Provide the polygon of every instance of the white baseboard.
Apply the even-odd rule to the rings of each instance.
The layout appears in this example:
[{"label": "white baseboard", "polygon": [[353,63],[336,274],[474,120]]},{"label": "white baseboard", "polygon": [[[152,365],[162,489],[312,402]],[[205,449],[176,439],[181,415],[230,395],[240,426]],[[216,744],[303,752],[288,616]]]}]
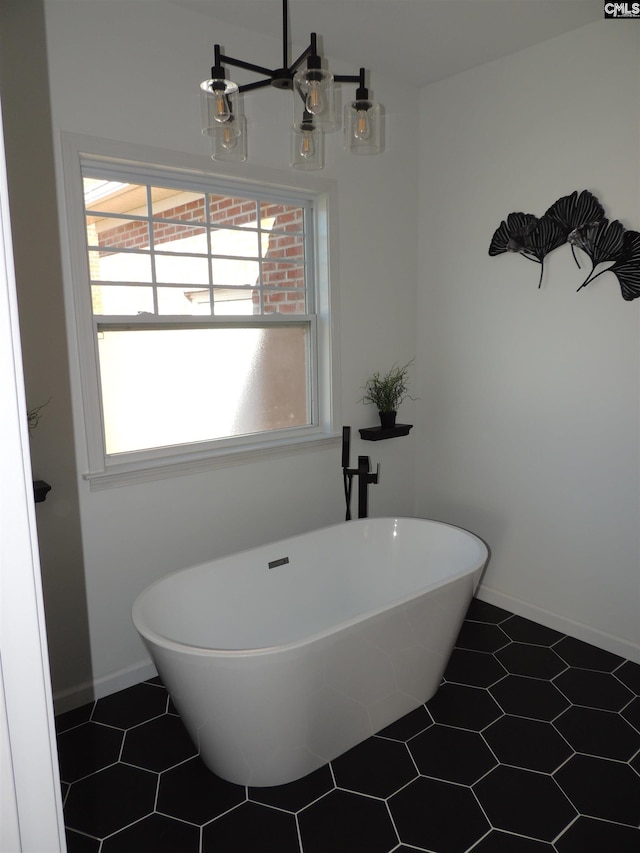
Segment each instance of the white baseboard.
[{"label": "white baseboard", "polygon": [[481,584],[476,597],[486,602],[565,634],[640,664],[640,646],[624,639],[599,630],[585,624],[567,618],[541,608]]},{"label": "white baseboard", "polygon": [[54,706],[56,715],[82,706],[156,676],[158,671],[150,661],[138,663],[116,673],[60,691],[54,694]]}]

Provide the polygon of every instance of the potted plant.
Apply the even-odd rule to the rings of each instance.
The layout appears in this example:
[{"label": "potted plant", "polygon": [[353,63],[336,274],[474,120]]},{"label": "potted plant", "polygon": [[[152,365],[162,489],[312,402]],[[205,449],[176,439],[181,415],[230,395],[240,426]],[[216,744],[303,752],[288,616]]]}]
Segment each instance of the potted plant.
[{"label": "potted plant", "polygon": [[46,402],[36,407],[27,410],[27,419],[28,429],[31,430],[35,429],[37,427],[41,417],[41,411],[51,400],[47,400]]},{"label": "potted plant", "polygon": [[378,370],[368,379],[364,387],[364,394],[362,401],[366,404],[374,404],[378,409],[382,428],[392,428],[395,424],[397,409],[405,398],[415,399],[408,393],[408,368],[413,363],[413,359],[403,366],[394,365],[384,376]]}]

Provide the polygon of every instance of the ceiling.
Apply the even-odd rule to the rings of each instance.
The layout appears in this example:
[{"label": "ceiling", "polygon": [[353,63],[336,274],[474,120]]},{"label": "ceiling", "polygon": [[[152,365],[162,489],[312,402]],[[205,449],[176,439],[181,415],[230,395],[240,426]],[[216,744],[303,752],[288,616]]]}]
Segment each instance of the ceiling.
[{"label": "ceiling", "polygon": [[[289,25],[294,58],[308,45],[310,32],[317,32],[325,57],[347,62],[357,74],[358,66],[421,86],[501,57],[603,18],[603,0],[289,0]],[[218,21],[268,35],[282,44],[282,0],[169,0],[170,4],[214,18]],[[242,45],[229,42],[222,27],[212,27],[211,40],[222,44],[223,52],[246,61],[258,61],[243,54]],[[270,65],[281,65],[279,48]]]}]

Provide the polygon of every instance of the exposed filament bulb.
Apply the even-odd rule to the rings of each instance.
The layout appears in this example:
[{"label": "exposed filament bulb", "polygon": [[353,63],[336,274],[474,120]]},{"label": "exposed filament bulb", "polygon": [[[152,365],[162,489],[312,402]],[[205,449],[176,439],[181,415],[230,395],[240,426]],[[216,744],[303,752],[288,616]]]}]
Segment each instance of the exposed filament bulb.
[{"label": "exposed filament bulb", "polygon": [[237,146],[238,138],[238,134],[230,121],[228,123],[223,126],[222,131],[221,146],[227,150],[232,150]]},{"label": "exposed filament bulb", "polygon": [[308,90],[305,101],[306,110],[313,115],[321,115],[325,109],[325,102],[320,81],[312,80],[308,84]]},{"label": "exposed filament bulb", "polygon": [[312,132],[307,131],[302,133],[300,144],[300,156],[306,159],[314,158],[315,152],[315,146]]},{"label": "exposed filament bulb", "polygon": [[229,103],[227,98],[224,92],[215,92],[215,106],[214,119],[221,124],[229,121],[231,114]]},{"label": "exposed filament bulb", "polygon": [[367,109],[357,109],[356,119],[354,125],[354,137],[359,140],[365,140],[369,138],[371,133],[371,128]]}]

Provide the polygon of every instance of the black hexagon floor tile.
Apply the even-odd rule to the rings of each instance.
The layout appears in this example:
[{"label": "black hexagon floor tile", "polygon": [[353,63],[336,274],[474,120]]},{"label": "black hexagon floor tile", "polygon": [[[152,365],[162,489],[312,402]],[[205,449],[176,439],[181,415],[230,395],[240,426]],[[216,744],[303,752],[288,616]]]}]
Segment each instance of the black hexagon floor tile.
[{"label": "black hexagon floor tile", "polygon": [[368,853],[387,853],[398,845],[398,839],[386,805],[383,801],[340,790],[334,790],[299,813],[298,820],[304,853],[351,853],[357,849]]},{"label": "black hexagon floor tile", "polygon": [[630,661],[626,661],[614,671],[614,675],[624,684],[638,696],[640,696],[640,665]]},{"label": "black hexagon floor tile", "polygon": [[510,639],[516,642],[532,644],[544,646],[552,646],[557,642],[563,638],[562,634],[552,629],[546,627],[527,619],[517,616],[513,616],[500,624],[500,628]]},{"label": "black hexagon floor tile", "polygon": [[222,853],[222,851],[261,851],[261,853],[299,853],[300,849],[294,815],[292,815],[251,802],[246,802],[205,826],[202,831],[202,853]]},{"label": "black hexagon floor tile", "polygon": [[199,825],[203,825],[246,800],[246,789],[242,786],[236,785],[221,779],[210,771],[197,756],[179,765],[161,773],[156,806],[157,811],[171,817]]},{"label": "black hexagon floor tile", "polygon": [[554,853],[554,847],[550,844],[530,839],[497,830],[492,830],[478,845],[474,847],[472,853]]},{"label": "black hexagon floor tile", "polygon": [[85,724],[61,733],[57,738],[59,767],[61,779],[70,783],[90,774],[94,773],[118,761],[121,751],[124,736],[124,732],[97,723],[89,722]]},{"label": "black hexagon floor tile", "polygon": [[640,666],[475,599],[459,634],[443,684],[430,701],[305,778],[273,788],[247,788],[225,782],[204,768],[159,678],[152,679],[56,718],[68,853],[124,853],[148,849],[186,853],[257,850],[263,853],[420,853],[637,853],[640,841]]},{"label": "black hexagon floor tile", "polygon": [[122,760],[127,763],[155,771],[165,770],[196,755],[197,751],[179,717],[175,717],[167,714],[140,725],[127,731],[122,752]]},{"label": "black hexagon floor tile", "polygon": [[622,710],[621,715],[640,733],[640,697],[637,697]]},{"label": "black hexagon floor tile", "polygon": [[150,814],[154,808],[158,779],[157,774],[122,764],[115,764],[71,785],[64,807],[65,823],[68,827],[96,838],[103,838]]},{"label": "black hexagon floor tile", "polygon": [[470,788],[437,780],[420,777],[389,799],[389,807],[402,842],[426,850],[441,853],[464,853],[490,829],[489,825]]},{"label": "black hexagon floor tile", "polygon": [[377,733],[380,736],[395,740],[406,741],[431,725],[433,725],[433,721],[425,706],[421,706],[395,722],[386,727]]},{"label": "black hexagon floor tile", "polygon": [[435,695],[427,704],[427,708],[436,722],[476,731],[480,731],[500,716],[502,712],[497,704],[488,691],[482,689],[454,684],[445,683],[439,689]]},{"label": "black hexagon floor tile", "polygon": [[415,853],[418,848],[414,847],[409,847],[402,844],[397,847],[393,848],[393,853]]},{"label": "black hexagon floor tile", "polygon": [[496,765],[496,760],[480,734],[437,724],[410,740],[408,746],[421,775],[470,786]]},{"label": "black hexagon floor tile", "polygon": [[455,648],[452,653],[444,675],[445,680],[450,682],[479,687],[488,687],[505,677],[507,673],[503,666],[498,662],[493,654],[463,649]]},{"label": "black hexagon floor tile", "polygon": [[273,806],[288,811],[297,812],[330,791],[335,787],[330,765],[325,765],[303,778],[287,784],[261,788],[251,786],[248,790],[248,796],[250,800],[267,805]]},{"label": "black hexagon floor tile", "polygon": [[634,698],[630,690],[612,675],[604,672],[582,669],[572,667],[566,670],[552,680],[555,685],[573,704],[604,710],[619,711]]},{"label": "black hexagon floor tile", "polygon": [[570,706],[570,701],[549,681],[522,676],[510,675],[497,684],[491,687],[489,691],[505,713],[541,720],[551,721]]},{"label": "black hexagon floor tile", "polygon": [[491,653],[496,651],[511,642],[510,639],[499,626],[492,624],[477,622],[465,621],[456,640],[456,647],[476,651],[487,652]]},{"label": "black hexagon floor tile", "polygon": [[168,695],[163,688],[143,682],[123,691],[112,694],[97,701],[92,716],[92,720],[123,729],[127,729],[164,714],[167,707]]},{"label": "black hexagon floor tile", "polygon": [[542,772],[551,773],[573,754],[571,747],[550,723],[509,715],[505,715],[483,731],[483,736],[501,763]]},{"label": "black hexagon floor tile", "polygon": [[633,828],[590,818],[579,817],[554,844],[558,853],[588,853],[592,851],[597,853],[637,853],[640,848],[640,830]]},{"label": "black hexagon floor tile", "polygon": [[550,679],[558,675],[567,668],[567,664],[550,648],[514,642],[494,654],[507,671],[512,674],[543,679]]},{"label": "black hexagon floor tile", "polygon": [[59,714],[55,718],[55,728],[58,733],[66,731],[89,721],[93,711],[94,703],[89,703],[78,708]]},{"label": "black hexagon floor tile", "polygon": [[551,842],[578,813],[569,800],[551,776],[518,768],[500,765],[476,784],[473,789],[494,828],[521,835],[538,840]]},{"label": "black hexagon floor tile", "polygon": [[554,647],[556,652],[571,666],[581,668],[610,672],[623,663],[623,659],[616,655],[571,637],[564,637]]},{"label": "black hexagon floor tile", "polygon": [[554,724],[576,752],[628,762],[640,748],[640,734],[617,713],[576,706],[572,706],[557,719]]},{"label": "black hexagon floor tile", "polygon": [[67,853],[99,853],[101,841],[76,832],[66,827],[66,834]]},{"label": "black hexagon floor tile", "polygon": [[103,841],[101,853],[141,853],[141,851],[153,851],[153,853],[199,853],[200,845],[200,831],[198,827],[158,814],[151,814],[140,821],[116,833]]},{"label": "black hexagon floor tile", "polygon": [[474,597],[469,607],[466,616],[467,620],[487,623],[492,624],[499,624],[512,616],[512,613]]},{"label": "black hexagon floor tile", "polygon": [[372,737],[359,744],[332,762],[333,773],[337,787],[385,799],[418,775],[416,768],[405,744],[381,738]]},{"label": "black hexagon floor tile", "polygon": [[575,755],[555,773],[555,778],[581,815],[597,818],[627,825],[637,828],[640,824],[640,778],[628,764],[601,758],[582,755]]}]

